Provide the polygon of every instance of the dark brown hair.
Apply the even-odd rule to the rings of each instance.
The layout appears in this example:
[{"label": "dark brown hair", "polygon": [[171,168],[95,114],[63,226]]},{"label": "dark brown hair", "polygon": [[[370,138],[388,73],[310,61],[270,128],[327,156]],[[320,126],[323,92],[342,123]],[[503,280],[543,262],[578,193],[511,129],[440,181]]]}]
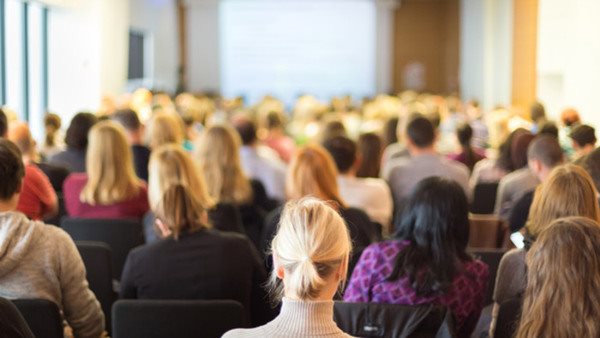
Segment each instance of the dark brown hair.
[{"label": "dark brown hair", "polygon": [[21,185],[24,174],[24,165],[23,165],[21,152],[15,144],[8,140],[0,138],[0,177],[2,178],[0,181],[0,200],[7,200],[20,190]]}]

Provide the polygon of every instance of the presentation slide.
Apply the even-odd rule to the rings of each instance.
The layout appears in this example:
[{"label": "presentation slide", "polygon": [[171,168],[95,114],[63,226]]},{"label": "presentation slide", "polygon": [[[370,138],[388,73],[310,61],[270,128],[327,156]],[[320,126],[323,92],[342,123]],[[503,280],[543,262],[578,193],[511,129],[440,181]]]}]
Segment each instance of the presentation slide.
[{"label": "presentation slide", "polygon": [[252,105],[266,95],[272,95],[291,105],[301,94],[311,94],[322,100],[329,100],[332,96],[351,95],[357,100],[375,94],[375,50],[376,38],[375,5],[372,0],[223,0],[220,5],[220,60],[222,93],[227,97],[242,96]]}]

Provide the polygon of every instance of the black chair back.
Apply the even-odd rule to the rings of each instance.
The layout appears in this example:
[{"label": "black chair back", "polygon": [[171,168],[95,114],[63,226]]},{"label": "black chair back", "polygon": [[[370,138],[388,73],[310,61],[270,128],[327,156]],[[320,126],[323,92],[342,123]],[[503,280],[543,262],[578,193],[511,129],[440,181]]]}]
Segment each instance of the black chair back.
[{"label": "black chair back", "polygon": [[112,310],[112,330],[113,338],[168,338],[172,337],[185,338],[210,337],[220,337],[229,330],[243,326],[244,310],[241,303],[231,300],[120,300],[114,303]]},{"label": "black chair back", "polygon": [[23,316],[12,302],[4,298],[0,298],[0,327],[1,337],[22,338],[35,338]]},{"label": "black chair back", "polygon": [[498,182],[490,182],[488,183],[478,183],[474,189],[473,198],[470,211],[475,214],[490,214],[494,213],[494,210],[498,186]]},{"label": "black chair back", "polygon": [[479,249],[481,250],[470,251],[473,257],[480,260],[488,265],[489,270],[489,274],[488,285],[486,293],[484,302],[484,306],[486,306],[493,303],[493,294],[495,287],[497,272],[501,258],[506,253],[506,249]]},{"label": "black chair back", "polygon": [[61,227],[76,241],[96,241],[106,243],[110,247],[112,254],[112,269],[114,278],[119,280],[122,272],[125,261],[130,250],[140,245],[144,244],[143,229],[142,223],[138,220],[116,219],[94,219],[62,218]]},{"label": "black chair back", "polygon": [[64,335],[62,323],[62,319],[59,308],[56,304],[50,301],[41,299],[20,299],[12,301],[24,318],[35,337],[52,338],[63,338]]},{"label": "black chair back", "polygon": [[75,243],[81,256],[86,269],[86,275],[91,291],[93,291],[100,304],[105,315],[105,328],[110,328],[110,319],[112,304],[116,300],[117,296],[113,288],[113,278],[111,262],[111,252],[110,248],[107,244],[102,242],[83,241],[79,241]]},{"label": "black chair back", "polygon": [[494,337],[502,338],[506,337],[507,338],[514,337],[519,324],[521,315],[522,307],[522,299],[519,297],[515,298],[512,298],[500,304],[494,333]]},{"label": "black chair back", "polygon": [[353,336],[366,337],[392,337],[396,338],[413,337],[433,337],[446,338],[455,337],[451,314],[445,307],[433,305],[410,306],[393,304],[357,303],[335,302],[334,311],[334,320],[343,331]]}]

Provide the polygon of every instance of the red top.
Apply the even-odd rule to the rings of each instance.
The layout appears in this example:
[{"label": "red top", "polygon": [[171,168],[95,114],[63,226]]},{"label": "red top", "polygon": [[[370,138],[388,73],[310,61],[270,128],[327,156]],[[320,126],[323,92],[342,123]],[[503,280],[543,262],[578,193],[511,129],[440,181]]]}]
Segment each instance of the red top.
[{"label": "red top", "polygon": [[86,184],[88,179],[87,174],[83,173],[73,173],[66,178],[63,187],[63,191],[66,210],[69,216],[83,218],[137,218],[141,219],[149,209],[149,204],[147,194],[147,188],[145,184],[142,184],[137,195],[131,199],[108,205],[91,205],[80,201],[80,194]]},{"label": "red top", "polygon": [[34,164],[27,164],[25,167],[25,175],[23,179],[23,183],[17,207],[17,210],[25,214],[25,215],[33,220],[41,220],[44,215],[56,205],[57,201],[57,196],[47,176]]}]

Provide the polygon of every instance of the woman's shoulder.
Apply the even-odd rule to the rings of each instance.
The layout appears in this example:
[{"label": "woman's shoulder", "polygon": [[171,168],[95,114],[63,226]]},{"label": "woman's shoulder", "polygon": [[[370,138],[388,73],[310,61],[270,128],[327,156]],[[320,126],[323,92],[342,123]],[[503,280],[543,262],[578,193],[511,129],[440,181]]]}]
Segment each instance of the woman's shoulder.
[{"label": "woman's shoulder", "polygon": [[78,187],[82,187],[87,183],[88,177],[86,173],[72,173],[68,175],[64,181],[64,188],[66,189]]},{"label": "woman's shoulder", "polygon": [[363,255],[368,259],[368,256],[379,257],[386,259],[394,259],[400,251],[408,245],[408,241],[392,240],[388,240],[370,244],[364,251]]}]

